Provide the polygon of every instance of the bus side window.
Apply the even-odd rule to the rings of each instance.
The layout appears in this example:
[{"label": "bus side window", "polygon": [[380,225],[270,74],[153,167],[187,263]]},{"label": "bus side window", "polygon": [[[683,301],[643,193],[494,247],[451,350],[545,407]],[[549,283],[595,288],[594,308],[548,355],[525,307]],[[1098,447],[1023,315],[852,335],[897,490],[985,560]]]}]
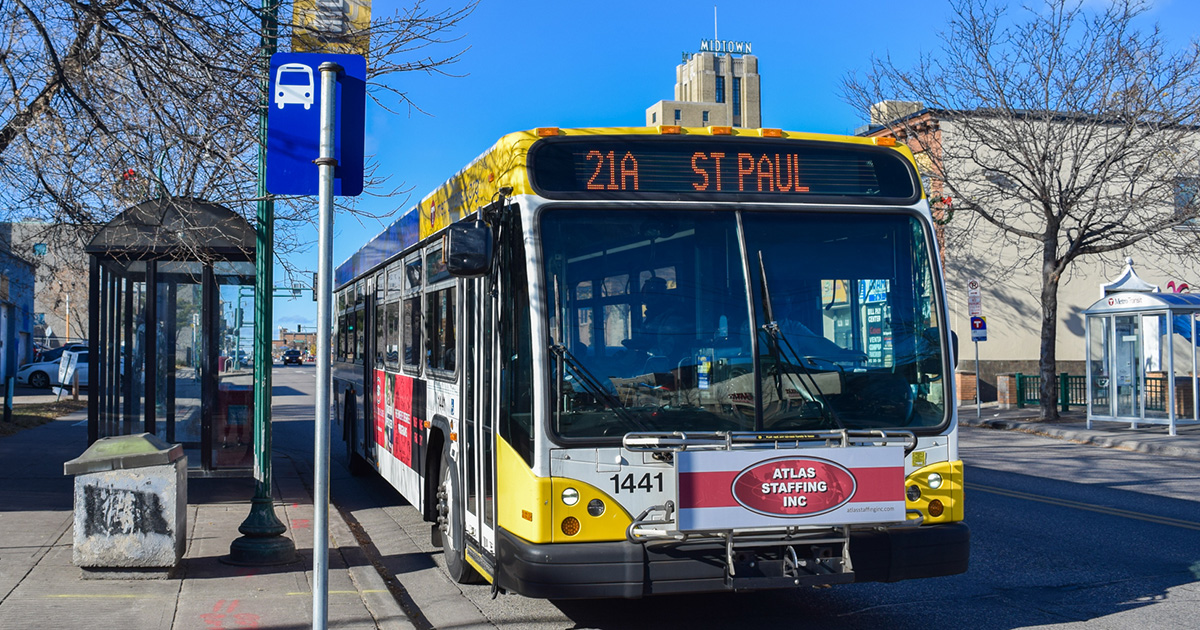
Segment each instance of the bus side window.
[{"label": "bus side window", "polygon": [[383,309],[383,319],[385,323],[385,362],[388,367],[395,369],[399,362],[399,312],[400,301],[390,301]]},{"label": "bus side window", "polygon": [[374,364],[377,368],[386,364],[385,316],[386,282],[384,273],[380,272],[375,278],[375,289],[373,300],[375,310],[374,323]]},{"label": "bus side window", "polygon": [[456,363],[456,333],[455,328],[456,314],[455,310],[456,286],[450,286],[427,294],[426,333],[427,345],[426,349],[427,367],[434,370],[454,371]]},{"label": "bus side window", "polygon": [[421,348],[421,321],[420,294],[408,298],[403,301],[403,312],[402,316],[403,334],[402,338],[403,350],[403,363],[406,368],[418,368]]},{"label": "bus side window", "polygon": [[345,314],[340,311],[337,315],[337,320],[335,329],[336,333],[334,344],[334,348],[336,352],[336,360],[341,361],[346,361],[344,341],[345,339],[344,329],[345,323]]}]

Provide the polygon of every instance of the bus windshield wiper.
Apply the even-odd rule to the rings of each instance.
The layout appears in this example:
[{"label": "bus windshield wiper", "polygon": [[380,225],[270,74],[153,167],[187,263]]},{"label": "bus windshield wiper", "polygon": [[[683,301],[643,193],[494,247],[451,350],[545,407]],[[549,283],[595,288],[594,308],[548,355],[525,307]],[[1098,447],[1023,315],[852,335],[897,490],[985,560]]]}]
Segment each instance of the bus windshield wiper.
[{"label": "bus windshield wiper", "polygon": [[758,250],[758,254],[762,288],[762,296],[764,311],[768,321],[761,327],[768,334],[772,357],[776,361],[775,379],[779,400],[784,400],[782,380],[783,361],[781,356],[783,347],[786,347],[791,359],[807,378],[820,401],[823,414],[833,421],[841,430],[846,428],[819,386],[813,373],[805,364],[805,358],[799,356],[779,327],[774,315],[762,251]]},{"label": "bus windshield wiper", "polygon": [[575,373],[577,379],[589,393],[598,398],[620,418],[629,425],[641,431],[648,431],[649,427],[635,417],[621,401],[600,384],[599,380],[564,346],[560,344],[555,344],[550,346],[551,351],[557,355],[559,361],[557,397],[559,402],[556,413],[561,414],[563,410],[563,383],[565,376],[564,365],[569,366]]}]

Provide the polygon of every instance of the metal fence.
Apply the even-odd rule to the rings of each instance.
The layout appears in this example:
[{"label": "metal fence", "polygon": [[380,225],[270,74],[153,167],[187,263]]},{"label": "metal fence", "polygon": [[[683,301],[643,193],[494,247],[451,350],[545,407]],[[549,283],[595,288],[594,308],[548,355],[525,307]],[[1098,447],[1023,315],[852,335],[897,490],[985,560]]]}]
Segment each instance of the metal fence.
[{"label": "metal fence", "polygon": [[[1088,398],[1086,376],[1078,376],[1062,373],[1056,379],[1057,403],[1063,411],[1069,411],[1072,406],[1087,406]],[[1041,379],[1040,375],[1027,375],[1016,373],[1015,378],[1017,390],[1016,401],[1017,407],[1036,406],[1040,404],[1040,389]],[[1166,377],[1147,377],[1145,379],[1146,411],[1166,412],[1168,395]],[[1093,400],[1094,404],[1103,406],[1108,404],[1108,387],[1097,388]]]}]

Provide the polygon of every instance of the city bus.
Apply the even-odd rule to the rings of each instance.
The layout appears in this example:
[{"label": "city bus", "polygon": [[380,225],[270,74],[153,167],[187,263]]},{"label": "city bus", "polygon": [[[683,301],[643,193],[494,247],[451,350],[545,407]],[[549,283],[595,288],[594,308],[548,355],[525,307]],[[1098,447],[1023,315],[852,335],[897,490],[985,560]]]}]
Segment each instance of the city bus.
[{"label": "city bus", "polygon": [[423,514],[453,580],[541,598],[640,597],[667,593],[770,589],[947,576],[966,571],[969,553],[953,387],[954,350],[933,223],[910,150],[892,140],[726,127],[540,128],[505,136],[336,268],[332,435],[342,435],[352,472],[377,472]]}]

